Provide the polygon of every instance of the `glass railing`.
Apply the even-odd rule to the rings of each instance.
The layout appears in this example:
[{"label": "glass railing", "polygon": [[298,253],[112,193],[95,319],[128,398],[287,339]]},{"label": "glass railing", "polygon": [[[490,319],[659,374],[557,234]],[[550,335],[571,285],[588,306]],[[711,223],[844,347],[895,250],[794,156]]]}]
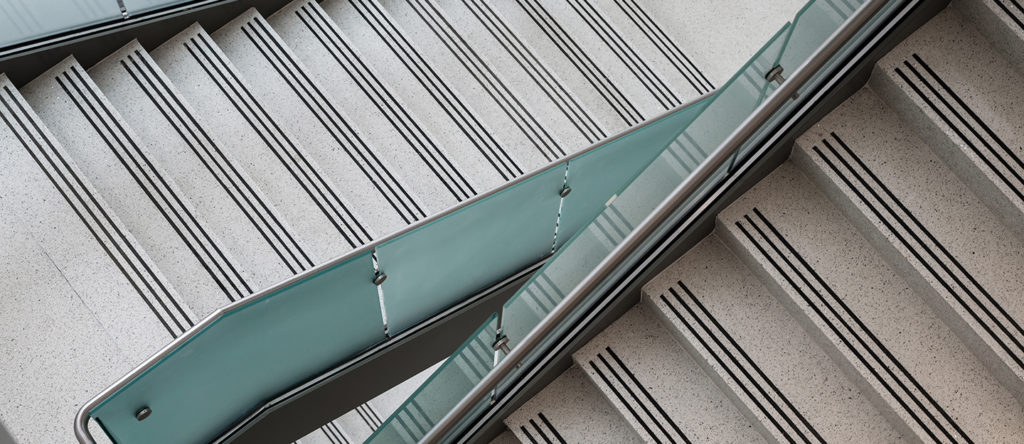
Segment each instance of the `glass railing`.
[{"label": "glass railing", "polygon": [[209,3],[210,0],[17,0],[0,0],[0,50],[8,49],[18,45],[70,32],[88,29],[100,25],[115,24],[130,18],[157,10],[190,3]]},{"label": "glass railing", "polygon": [[446,212],[360,248],[300,276],[219,310],[88,404],[78,417],[77,432],[88,442],[85,423],[92,417],[115,442],[199,442],[212,440],[267,401],[342,364],[373,347],[395,340],[413,327],[549,257],[554,250],[592,220],[624,185],[634,179],[678,134],[678,129],[705,105],[699,99],[650,122],[513,181]]},{"label": "glass railing", "polygon": [[[662,128],[670,135],[669,142],[654,146],[658,151],[635,179],[614,191],[610,200],[595,203],[599,210],[588,221],[578,221],[580,228],[507,303],[424,383],[367,441],[373,443],[414,443],[428,437],[427,442],[449,442],[463,433],[497,400],[512,393],[515,384],[538,360],[550,356],[549,346],[603,299],[599,297],[646,256],[655,243],[687,216],[692,219],[708,194],[736,173],[736,169],[777,130],[777,123],[803,102],[794,99],[811,94],[833,75],[837,62],[868,38],[905,2],[874,0],[812,0],[800,10],[793,21],[785,25],[722,87],[698,105],[675,114],[670,128]],[[598,280],[592,274],[614,251],[626,259]],[[749,117],[765,115],[768,100],[777,108],[743,139],[736,139],[741,127],[750,128]],[[790,73],[803,72],[797,90],[789,87],[788,98],[773,95]],[[631,233],[643,223],[652,228],[627,250],[619,248]],[[647,220],[656,210],[672,223],[652,225]],[[558,307],[569,314],[555,323],[544,320]],[[592,280],[592,293],[578,292],[584,280]],[[516,350],[527,336],[539,339],[521,350]],[[515,353],[515,362],[502,362],[509,352]],[[558,305],[576,291],[572,304]],[[480,384],[494,369],[495,375],[488,384]],[[571,174],[567,183],[574,188],[578,185]],[[668,202],[681,203],[670,207],[658,207]],[[846,23],[857,12],[857,23]],[[655,130],[651,126],[633,135]],[[803,66],[819,65],[814,72]],[[680,198],[680,190],[693,190]],[[843,44],[835,48],[824,43]]]}]

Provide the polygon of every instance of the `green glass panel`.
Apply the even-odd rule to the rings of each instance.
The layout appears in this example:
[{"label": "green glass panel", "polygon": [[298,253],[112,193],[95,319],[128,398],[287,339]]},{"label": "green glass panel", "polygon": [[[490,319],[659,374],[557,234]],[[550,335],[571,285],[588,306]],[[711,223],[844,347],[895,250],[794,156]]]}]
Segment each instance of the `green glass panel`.
[{"label": "green glass panel", "polygon": [[[256,302],[239,308],[216,321],[90,412],[115,442],[177,443],[210,441],[262,403],[385,339],[376,288],[372,283],[373,269],[370,254],[363,254],[284,288]],[[146,405],[153,413],[143,421],[136,421],[135,412]]]},{"label": "green glass panel", "polygon": [[639,172],[676,139],[683,127],[702,111],[710,99],[705,100],[677,111],[642,128],[625,135],[569,161],[567,184],[573,189],[563,202],[558,231],[558,246],[562,245],[583,226],[588,223],[603,209],[608,201],[640,173]]},{"label": "green glass panel", "polygon": [[496,337],[497,325],[496,314],[492,316],[450,357],[420,387],[412,396],[403,403],[366,442],[383,444],[402,443],[412,444],[417,442],[442,418],[493,368],[494,356],[492,345]]},{"label": "green glass panel", "polygon": [[393,335],[463,300],[467,297],[544,258],[551,252],[561,190],[564,182],[564,166],[559,165],[438,220],[378,246],[377,255],[380,268],[388,277],[381,287],[389,330]]},{"label": "green glass panel", "polygon": [[1,0],[0,5],[0,48],[108,21],[120,20],[122,16],[117,0]]}]

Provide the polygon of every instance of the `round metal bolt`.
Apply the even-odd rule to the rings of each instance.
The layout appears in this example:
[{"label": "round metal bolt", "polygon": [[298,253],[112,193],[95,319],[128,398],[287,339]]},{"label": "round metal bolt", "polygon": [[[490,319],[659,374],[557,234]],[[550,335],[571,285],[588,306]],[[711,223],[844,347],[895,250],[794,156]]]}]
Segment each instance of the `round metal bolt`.
[{"label": "round metal bolt", "polygon": [[387,278],[387,275],[383,273],[378,273],[374,279],[373,281],[374,285],[380,286]]},{"label": "round metal bolt", "polygon": [[135,413],[135,417],[137,421],[141,421],[147,418],[151,415],[152,411],[149,407],[144,406]]},{"label": "round metal bolt", "polygon": [[570,186],[566,186],[560,191],[559,195],[563,198],[569,195],[572,190]]},{"label": "round metal bolt", "polygon": [[780,65],[777,65],[774,67],[765,74],[765,79],[771,81],[777,81],[777,79],[781,78],[781,74],[782,74],[784,70]]}]

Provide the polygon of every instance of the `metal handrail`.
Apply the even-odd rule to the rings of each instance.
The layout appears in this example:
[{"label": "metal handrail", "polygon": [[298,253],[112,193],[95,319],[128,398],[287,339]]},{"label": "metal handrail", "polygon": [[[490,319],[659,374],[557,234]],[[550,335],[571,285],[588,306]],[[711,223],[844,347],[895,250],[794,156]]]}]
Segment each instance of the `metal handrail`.
[{"label": "metal handrail", "polygon": [[438,443],[507,376],[579,306],[651,235],[668,220],[675,210],[693,197],[710,177],[716,172],[803,86],[886,4],[886,0],[868,0],[839,28],[735,130],[660,204],[593,270],[496,366],[451,410],[421,439],[420,443]]},{"label": "metal handrail", "polygon": [[530,172],[456,205],[444,211],[423,219],[334,258],[318,266],[296,275],[257,293],[224,306],[212,313],[166,345],[148,359],[81,407],[76,415],[73,433],[81,444],[94,444],[95,441],[88,429],[89,411],[94,408],[136,378],[144,373],[177,348],[190,340],[217,320],[234,311],[261,300],[284,288],[310,277],[357,256],[370,252],[379,246],[461,210],[560,165],[567,165],[572,160],[648,126],[679,111],[694,105],[713,95],[715,91],[710,91],[645,121],[637,126],[625,129],[595,144],[535,169]]}]

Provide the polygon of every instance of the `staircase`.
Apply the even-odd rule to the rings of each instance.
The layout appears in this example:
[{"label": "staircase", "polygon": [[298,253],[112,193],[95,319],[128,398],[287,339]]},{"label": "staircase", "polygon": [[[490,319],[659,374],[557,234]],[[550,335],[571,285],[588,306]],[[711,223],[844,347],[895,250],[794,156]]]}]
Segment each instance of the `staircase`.
[{"label": "staircase", "polygon": [[[155,49],[132,42],[91,67],[69,58],[20,88],[0,73],[0,228],[4,296],[0,301],[0,422],[18,442],[71,442],[71,420],[80,405],[215,310],[629,128],[707,92],[728,78],[804,1],[738,2],[725,14],[712,2],[698,1],[685,9],[655,0],[325,0],[295,0],[267,18],[252,9],[216,31],[195,24]],[[429,370],[312,433],[301,442],[345,443],[363,440],[430,374]],[[976,187],[995,198],[1013,189],[982,182]],[[582,372],[575,371],[570,387],[585,387]],[[1002,202],[1011,218],[1020,201]],[[609,407],[602,411],[613,425],[619,420]],[[587,388],[587,398],[598,400],[597,389]],[[104,434],[92,423],[93,437]],[[566,417],[549,414],[560,425]]]},{"label": "staircase", "polygon": [[951,5],[890,52],[874,68],[869,83],[798,138],[788,160],[717,216],[715,230],[645,286],[640,302],[573,355],[573,366],[504,420],[509,430],[495,442],[1012,442],[1024,441],[1024,277],[1024,181],[1024,62],[1024,7],[1011,0],[953,0]]}]

